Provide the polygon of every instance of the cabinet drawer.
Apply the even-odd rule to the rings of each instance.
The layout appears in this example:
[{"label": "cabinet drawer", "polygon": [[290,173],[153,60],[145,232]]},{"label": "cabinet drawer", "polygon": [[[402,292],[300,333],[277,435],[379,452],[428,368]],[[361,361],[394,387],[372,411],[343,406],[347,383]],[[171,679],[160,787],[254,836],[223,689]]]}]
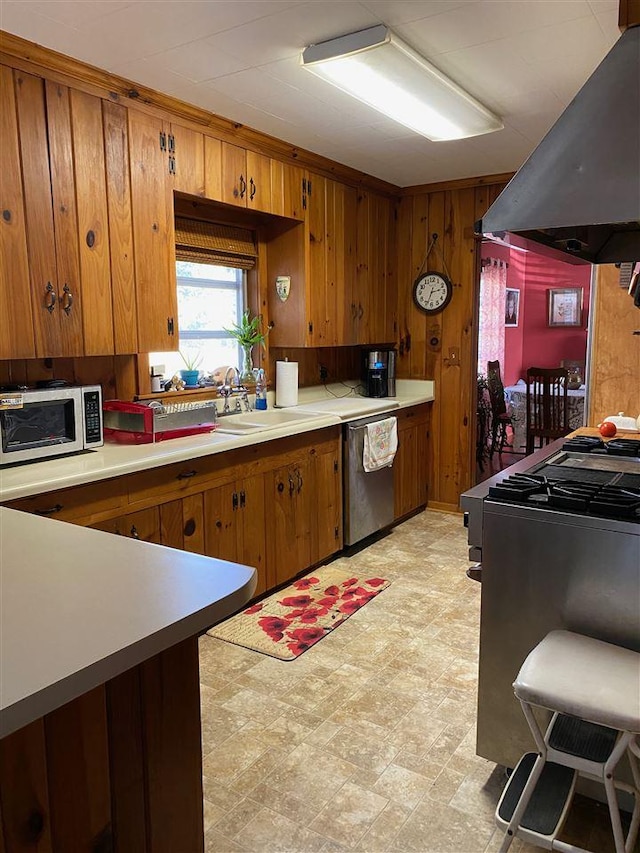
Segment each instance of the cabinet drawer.
[{"label": "cabinet drawer", "polygon": [[428,423],[429,413],[429,404],[423,404],[418,406],[403,408],[390,413],[397,418],[397,425],[400,430],[407,428]]},{"label": "cabinet drawer", "polygon": [[130,475],[127,479],[129,502],[133,504],[166,498],[173,499],[199,491],[206,484],[220,482],[231,479],[235,476],[235,470],[229,468],[225,461],[226,454],[219,454],[214,456],[204,457],[173,464]]},{"label": "cabinet drawer", "polygon": [[126,502],[124,482],[120,479],[102,481],[16,500],[7,504],[10,508],[67,521],[90,517],[124,507]]}]

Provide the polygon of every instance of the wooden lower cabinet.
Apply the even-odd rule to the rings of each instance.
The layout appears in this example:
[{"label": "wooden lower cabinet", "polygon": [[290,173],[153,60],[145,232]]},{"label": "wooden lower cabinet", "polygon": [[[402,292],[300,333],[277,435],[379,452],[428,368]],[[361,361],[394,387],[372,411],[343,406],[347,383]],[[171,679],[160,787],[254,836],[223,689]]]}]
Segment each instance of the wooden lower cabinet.
[{"label": "wooden lower cabinet", "polygon": [[204,850],[200,700],[197,637],[191,637],[86,693],[0,740],[0,801],[3,809],[0,825],[0,851],[113,851],[117,853],[171,853]]},{"label": "wooden lower cabinet", "polygon": [[104,521],[90,524],[90,527],[111,533],[158,544],[162,543],[160,520],[160,507],[152,507],[147,509],[131,513]]},{"label": "wooden lower cabinet", "polygon": [[203,495],[204,511],[204,535],[205,553],[209,556],[253,566],[258,572],[256,595],[260,595],[273,585],[272,579],[267,575],[266,552],[264,475],[259,474],[207,490]]},{"label": "wooden lower cabinet", "polygon": [[426,505],[427,499],[427,435],[429,423],[429,405],[422,405],[401,410],[397,413],[398,423],[398,448],[393,466],[394,474],[394,517],[399,519]]},{"label": "wooden lower cabinet", "polygon": [[270,472],[266,476],[265,488],[266,510],[266,523],[269,534],[267,545],[268,563],[276,586],[283,583],[312,564],[311,543],[311,515],[314,511],[314,503],[311,486],[310,473],[310,463],[302,457],[299,460]]}]

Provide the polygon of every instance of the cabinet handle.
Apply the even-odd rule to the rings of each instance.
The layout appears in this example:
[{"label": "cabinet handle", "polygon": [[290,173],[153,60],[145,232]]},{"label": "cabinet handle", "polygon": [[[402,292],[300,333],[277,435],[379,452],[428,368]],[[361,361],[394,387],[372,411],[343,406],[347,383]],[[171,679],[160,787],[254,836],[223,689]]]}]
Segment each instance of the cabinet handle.
[{"label": "cabinet handle", "polygon": [[299,469],[296,469],[296,474],[298,482],[297,491],[298,495],[299,494],[302,488],[303,484],[303,479],[300,473]]},{"label": "cabinet handle", "polygon": [[239,179],[240,185],[240,198],[244,198],[246,191],[247,187],[246,182],[242,174],[241,174]]},{"label": "cabinet handle", "polygon": [[46,310],[51,314],[54,310],[56,305],[57,299],[53,285],[49,282],[48,282],[45,289],[45,304]]},{"label": "cabinet handle", "polygon": [[174,326],[174,318],[172,317],[168,317],[167,320],[167,331],[168,335],[173,336],[175,331]]},{"label": "cabinet handle", "polygon": [[244,490],[240,490],[240,508],[244,508],[246,504],[246,494]]},{"label": "cabinet handle", "polygon": [[184,479],[188,479],[193,477],[197,474],[197,470],[188,470],[190,471],[181,472],[177,475],[177,479],[181,480]]},{"label": "cabinet handle", "polygon": [[63,505],[57,504],[51,507],[43,509],[36,509],[35,514],[42,516],[47,516],[55,514],[59,512],[63,509]]},{"label": "cabinet handle", "polygon": [[60,300],[62,304],[63,308],[68,317],[70,315],[72,308],[74,299],[69,287],[67,283],[63,287],[63,295]]},{"label": "cabinet handle", "polygon": [[161,152],[166,150],[166,133],[160,130],[159,135],[159,144]]},{"label": "cabinet handle", "polygon": [[170,175],[175,175],[176,173],[175,156],[171,154],[168,158],[168,171]]},{"label": "cabinet handle", "polygon": [[168,137],[168,149],[169,153],[174,153],[175,151],[175,138],[173,134],[169,134]]},{"label": "cabinet handle", "polygon": [[289,475],[289,495],[292,496],[295,490],[295,484],[291,475]]},{"label": "cabinet handle", "polygon": [[359,303],[358,315],[358,319],[362,319],[364,311],[363,306]]},{"label": "cabinet handle", "polygon": [[250,190],[249,199],[252,201],[254,198],[256,193],[257,187],[252,177],[250,180]]},{"label": "cabinet handle", "polygon": [[357,318],[357,308],[355,304],[356,303],[351,303],[352,320]]},{"label": "cabinet handle", "polygon": [[232,508],[234,511],[238,509],[238,495],[235,491],[232,497]]},{"label": "cabinet handle", "polygon": [[140,540],[140,536],[135,525],[132,525],[130,532],[130,536],[135,539]]}]

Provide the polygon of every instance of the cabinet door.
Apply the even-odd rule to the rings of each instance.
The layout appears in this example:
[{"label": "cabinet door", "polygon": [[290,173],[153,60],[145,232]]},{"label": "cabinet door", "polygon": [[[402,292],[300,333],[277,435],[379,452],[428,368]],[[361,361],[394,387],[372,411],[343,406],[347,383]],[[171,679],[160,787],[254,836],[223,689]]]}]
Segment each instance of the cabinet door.
[{"label": "cabinet door", "polygon": [[162,540],[159,507],[150,508],[89,525],[93,528],[117,535],[126,536],[144,541],[160,544]]},{"label": "cabinet door", "polygon": [[18,120],[26,221],[27,240],[36,350],[36,357],[73,356],[82,355],[82,331],[80,313],[79,270],[76,211],[74,189],[71,130],[68,91],[64,86],[46,84],[40,78],[18,71],[14,73]]},{"label": "cabinet door", "polygon": [[356,219],[356,259],[354,297],[354,317],[356,332],[356,343],[361,344],[374,343],[369,329],[370,313],[370,228],[369,195],[365,190],[360,190],[357,196]]},{"label": "cabinet door", "polygon": [[208,136],[204,136],[204,162],[205,196],[206,198],[218,201],[222,200],[222,144],[221,140]]},{"label": "cabinet door", "polygon": [[226,203],[246,208],[248,187],[247,183],[246,150],[238,146],[223,142],[221,146],[222,177],[221,200]]},{"label": "cabinet door", "polygon": [[205,195],[204,138],[202,133],[172,123],[169,132],[167,145],[168,149],[169,169],[174,190],[201,197]]},{"label": "cabinet door", "polygon": [[308,328],[308,346],[326,346],[330,337],[327,301],[327,228],[326,185],[328,181],[320,176],[313,176],[313,179],[309,178],[308,183],[312,190],[308,197],[307,218],[307,237],[308,243],[307,266],[307,289],[309,305],[307,310]]},{"label": "cabinet door", "polygon": [[143,352],[176,350],[178,346],[177,307],[177,290],[175,274],[175,257],[173,211],[166,180],[166,151],[161,150],[161,136],[166,141],[166,131],[161,120],[129,109],[129,133],[132,213],[134,241],[139,350]]},{"label": "cabinet door", "polygon": [[82,311],[84,346],[85,356],[114,354],[114,337],[106,177],[102,104],[100,99],[87,93],[71,90],[71,105],[78,227],[78,239],[82,293]]},{"label": "cabinet door", "polygon": [[199,493],[180,499],[160,505],[161,543],[170,547],[201,554],[205,554],[204,514],[203,499],[202,494]]},{"label": "cabinet door", "polygon": [[271,166],[270,157],[250,151],[246,151],[246,169],[248,178],[247,199],[247,208],[271,213],[272,211]]},{"label": "cabinet door", "polygon": [[399,518],[412,511],[416,506],[416,487],[415,483],[417,472],[417,436],[416,429],[412,427],[406,427],[398,431],[398,448],[394,462],[394,497],[395,517]]},{"label": "cabinet door", "polygon": [[3,154],[3,167],[0,177],[0,314],[2,318],[2,333],[0,337],[0,359],[34,358],[36,354],[29,276],[24,200],[21,177],[20,156],[15,96],[12,70],[3,66],[0,70],[0,143]]},{"label": "cabinet door", "polygon": [[369,313],[369,321],[368,326],[371,343],[394,341],[394,303],[389,292],[389,233],[391,225],[391,203],[387,197],[370,194],[368,214],[369,220],[369,299],[368,303]]},{"label": "cabinet door", "polygon": [[314,508],[314,517],[311,562],[315,564],[342,549],[342,477],[340,448],[338,446],[329,452],[312,453]]},{"label": "cabinet door", "polygon": [[276,586],[287,581],[301,571],[311,565],[311,513],[315,510],[310,492],[309,461],[300,461],[299,463],[276,469],[266,474],[266,525],[269,535],[267,543],[268,569],[270,576],[274,577]]},{"label": "cabinet door", "polygon": [[137,314],[132,221],[127,111],[122,105],[103,100],[103,120],[111,269],[111,278],[115,353],[138,353]]},{"label": "cabinet door", "polygon": [[241,524],[241,542],[237,555],[237,561],[256,568],[258,575],[256,591],[256,596],[274,585],[274,580],[267,575],[266,558],[266,537],[264,475],[260,474],[243,480],[238,484],[239,509],[238,519]]},{"label": "cabinet door", "polygon": [[230,483],[207,490],[204,494],[204,518],[205,552],[209,556],[236,562],[239,549],[239,541],[241,541],[241,525],[238,521],[239,507],[239,498],[235,483]]},{"label": "cabinet door", "polygon": [[307,195],[306,186],[306,173],[303,168],[272,159],[270,163],[271,175],[271,212],[277,215],[303,221],[306,216]]}]

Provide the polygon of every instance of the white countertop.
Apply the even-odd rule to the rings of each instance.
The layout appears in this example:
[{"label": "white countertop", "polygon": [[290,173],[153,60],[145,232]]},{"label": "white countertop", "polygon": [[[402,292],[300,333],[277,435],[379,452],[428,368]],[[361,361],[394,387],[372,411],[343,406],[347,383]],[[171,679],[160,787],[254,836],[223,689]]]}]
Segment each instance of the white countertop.
[{"label": "white countertop", "polygon": [[[345,420],[434,401],[434,381],[396,380],[397,397],[375,399],[358,396],[356,392],[357,382],[343,383],[300,389],[298,407],[291,407],[288,411],[296,409],[307,416],[304,420],[270,429],[263,432],[241,435],[223,434],[217,431],[207,434],[175,439],[147,445],[128,445],[108,443],[102,448],[67,457],[8,467],[0,470],[0,503],[24,497],[97,481],[260,443],[338,424]],[[274,393],[269,393],[269,406],[273,407]]]},{"label": "white countertop", "polygon": [[252,568],[7,509],[0,507],[0,738],[166,649],[205,630],[242,607],[256,589],[256,571]]}]

